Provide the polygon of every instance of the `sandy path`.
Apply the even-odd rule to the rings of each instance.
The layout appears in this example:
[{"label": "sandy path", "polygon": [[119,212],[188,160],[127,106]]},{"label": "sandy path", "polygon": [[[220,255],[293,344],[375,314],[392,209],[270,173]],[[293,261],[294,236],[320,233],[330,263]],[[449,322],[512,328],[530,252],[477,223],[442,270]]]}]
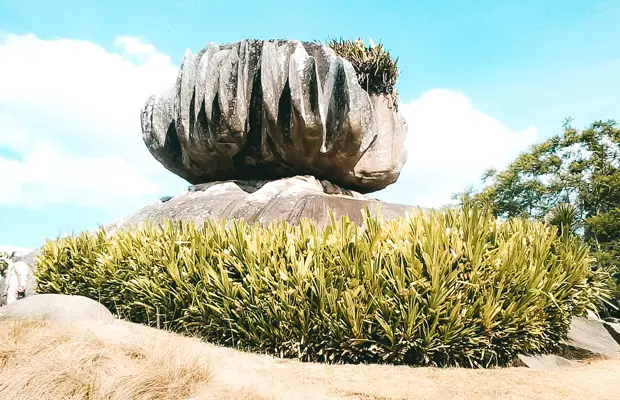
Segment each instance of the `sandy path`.
[{"label": "sandy path", "polygon": [[283,360],[261,355],[245,353],[217,346],[139,325],[117,321],[110,323],[91,325],[90,329],[103,339],[154,346],[173,340],[178,352],[192,352],[211,365],[214,373],[213,380],[196,398],[226,398],[225,391],[253,393],[249,398],[297,399],[505,399],[529,399],[552,400],[561,399],[620,400],[620,360],[605,360],[570,368],[547,371],[537,371],[524,368],[512,368],[484,370],[421,368],[369,365],[326,365]]}]

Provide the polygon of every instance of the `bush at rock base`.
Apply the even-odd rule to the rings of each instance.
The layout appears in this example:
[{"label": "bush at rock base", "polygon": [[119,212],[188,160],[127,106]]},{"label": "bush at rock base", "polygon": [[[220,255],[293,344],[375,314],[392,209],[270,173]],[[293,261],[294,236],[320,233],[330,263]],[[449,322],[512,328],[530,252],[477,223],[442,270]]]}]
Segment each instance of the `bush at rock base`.
[{"label": "bush at rock base", "polygon": [[535,221],[517,220],[498,222],[479,208],[467,206],[462,209],[415,215],[382,223],[366,214],[364,229],[343,218],[320,230],[307,220],[297,227],[282,223],[264,227],[238,222],[207,222],[202,226],[168,222],[161,227],[147,226],[131,231],[87,233],[47,242],[38,260],[37,276],[40,293],[80,294],[100,301],[112,311],[135,322],[155,325],[158,319],[170,330],[196,334],[212,343],[310,361],[359,362],[475,367],[506,364],[519,353],[549,352],[566,336],[571,316],[581,314],[592,305],[599,288],[588,286],[591,259],[587,247],[569,236],[557,236],[555,230]]}]

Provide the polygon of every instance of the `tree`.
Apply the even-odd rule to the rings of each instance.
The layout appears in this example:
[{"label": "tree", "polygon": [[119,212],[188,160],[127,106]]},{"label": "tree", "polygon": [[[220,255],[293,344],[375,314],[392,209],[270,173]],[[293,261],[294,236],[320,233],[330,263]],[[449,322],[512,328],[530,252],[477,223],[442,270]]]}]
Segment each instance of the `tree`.
[{"label": "tree", "polygon": [[462,201],[471,200],[483,202],[489,206],[497,216],[505,218],[520,217],[542,219],[564,231],[579,235],[591,246],[597,268],[610,271],[615,281],[615,303],[620,306],[620,129],[615,121],[595,121],[587,129],[577,130],[566,120],[562,134],[554,136],[541,143],[534,145],[526,152],[520,155],[503,171],[487,170],[481,179],[486,185],[479,193],[469,189],[459,195]]}]

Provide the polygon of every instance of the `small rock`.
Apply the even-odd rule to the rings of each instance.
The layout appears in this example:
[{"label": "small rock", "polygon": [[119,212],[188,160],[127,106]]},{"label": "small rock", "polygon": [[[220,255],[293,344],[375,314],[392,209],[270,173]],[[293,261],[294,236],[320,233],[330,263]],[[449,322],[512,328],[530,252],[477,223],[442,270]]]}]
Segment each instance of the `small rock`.
[{"label": "small rock", "polygon": [[579,365],[579,363],[574,361],[569,360],[560,356],[554,355],[549,355],[531,356],[519,355],[517,360],[521,362],[516,364],[519,366],[525,366],[532,369],[539,370],[548,370],[558,368],[562,368],[571,367]]},{"label": "small rock", "polygon": [[620,324],[616,323],[604,322],[603,325],[607,330],[609,333],[618,344],[620,344]]}]

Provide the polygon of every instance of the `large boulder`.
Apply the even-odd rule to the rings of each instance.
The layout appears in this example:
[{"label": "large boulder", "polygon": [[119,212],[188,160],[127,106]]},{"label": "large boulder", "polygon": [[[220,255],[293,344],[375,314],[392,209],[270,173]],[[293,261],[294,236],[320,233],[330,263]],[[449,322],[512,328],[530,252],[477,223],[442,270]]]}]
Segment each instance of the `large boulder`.
[{"label": "large boulder", "polygon": [[620,358],[620,345],[606,326],[606,322],[590,319],[577,317],[572,319],[568,337],[564,344],[565,346],[566,355],[576,358],[605,357],[616,358]]},{"label": "large boulder", "polygon": [[145,207],[132,215],[107,227],[111,231],[118,228],[138,227],[142,222],[162,223],[165,219],[201,222],[209,218],[224,219],[242,219],[250,223],[267,223],[284,220],[292,224],[298,224],[304,217],[314,221],[317,226],[323,227],[330,223],[330,209],[337,220],[346,215],[359,225],[363,222],[363,211],[367,206],[374,216],[379,209],[381,217],[387,220],[405,216],[407,212],[415,209],[410,206],[381,202],[356,192],[340,188],[326,181],[321,181],[311,176],[300,176],[272,181],[237,181],[217,182],[192,186],[185,192],[175,197],[167,198]]},{"label": "large boulder", "polygon": [[583,361],[600,358],[620,358],[620,325],[603,321],[589,313],[588,317],[572,317],[567,339],[561,343],[556,354],[538,355],[519,355],[513,365],[541,370],[571,367],[581,365]]},{"label": "large boulder", "polygon": [[291,40],[245,40],[231,44],[219,45],[212,43],[196,54],[186,50],[175,85],[166,92],[150,96],[141,113],[143,138],[151,154],[168,169],[193,184],[236,179],[241,180],[276,179],[298,175],[312,175],[363,193],[379,190],[396,181],[406,160],[405,142],[406,124],[390,96],[369,94],[359,85],[353,65],[325,45]]},{"label": "large boulder", "polygon": [[0,308],[0,319],[5,318],[41,318],[55,322],[71,322],[77,320],[93,320],[106,321],[115,319],[108,309],[96,301],[83,296],[55,294],[38,294],[18,300],[16,302]]}]

